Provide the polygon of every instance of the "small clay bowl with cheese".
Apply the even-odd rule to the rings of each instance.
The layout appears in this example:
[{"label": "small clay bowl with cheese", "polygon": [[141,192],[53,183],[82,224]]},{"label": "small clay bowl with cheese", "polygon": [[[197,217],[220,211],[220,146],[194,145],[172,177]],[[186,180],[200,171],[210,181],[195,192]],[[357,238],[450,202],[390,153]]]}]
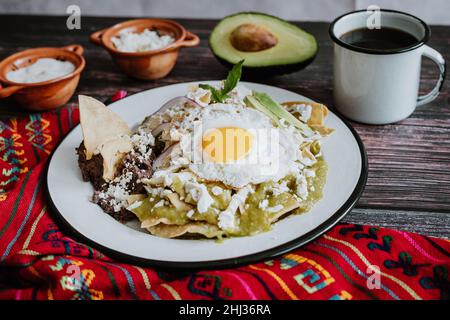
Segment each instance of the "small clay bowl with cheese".
[{"label": "small clay bowl with cheese", "polygon": [[0,62],[0,99],[10,97],[14,99],[22,106],[27,109],[37,111],[44,111],[57,108],[67,103],[72,96],[79,82],[80,74],[85,66],[85,61],[83,57],[83,47],[75,44],[59,48],[51,47],[30,49],[19,52],[8,57]]},{"label": "small clay bowl with cheese", "polygon": [[164,77],[175,67],[180,48],[197,46],[200,40],[198,36],[186,30],[185,28],[175,21],[162,19],[135,19],[120,23],[105,29],[100,30],[91,34],[90,41],[106,49],[119,69],[127,75],[136,78],[144,80],[152,80]]}]

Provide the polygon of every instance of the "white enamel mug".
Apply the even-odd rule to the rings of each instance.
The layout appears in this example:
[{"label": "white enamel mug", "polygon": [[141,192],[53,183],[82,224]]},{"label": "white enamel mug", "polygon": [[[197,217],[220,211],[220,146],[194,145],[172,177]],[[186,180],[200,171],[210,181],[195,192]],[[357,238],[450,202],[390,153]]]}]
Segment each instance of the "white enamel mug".
[{"label": "white enamel mug", "polygon": [[[430,30],[427,24],[417,17],[402,12],[390,10],[380,10],[378,14],[381,28],[385,27],[397,29],[409,33],[418,39],[416,43],[408,47],[392,50],[368,49],[354,46],[344,42],[340,39],[345,33],[362,28],[367,28],[367,22],[375,12],[362,10],[346,14],[336,19],[330,26],[329,30],[330,36],[334,43],[334,94],[335,106],[340,113],[349,118],[356,121],[369,124],[386,124],[403,120],[412,114],[416,107],[431,102],[438,96],[444,82],[446,70],[445,60],[440,53],[425,44],[430,36]],[[422,56],[429,58],[439,67],[440,77],[434,89],[426,95],[418,96]]]}]

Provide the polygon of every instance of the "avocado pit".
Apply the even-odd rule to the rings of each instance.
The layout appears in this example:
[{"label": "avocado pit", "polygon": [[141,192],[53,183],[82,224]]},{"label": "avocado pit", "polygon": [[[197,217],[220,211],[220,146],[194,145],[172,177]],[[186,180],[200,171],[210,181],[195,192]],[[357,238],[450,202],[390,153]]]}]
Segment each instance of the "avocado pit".
[{"label": "avocado pit", "polygon": [[273,47],[277,45],[278,40],[272,33],[268,31],[265,27],[254,24],[245,23],[240,25],[234,29],[230,35],[230,39],[232,46],[236,49],[240,51],[249,52],[256,52],[266,50]]}]

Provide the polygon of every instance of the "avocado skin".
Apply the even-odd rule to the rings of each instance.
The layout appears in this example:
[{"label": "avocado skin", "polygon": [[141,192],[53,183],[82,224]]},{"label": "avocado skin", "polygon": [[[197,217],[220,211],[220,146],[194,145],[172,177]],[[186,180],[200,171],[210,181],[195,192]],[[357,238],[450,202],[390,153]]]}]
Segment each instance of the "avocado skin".
[{"label": "avocado skin", "polygon": [[[274,76],[292,73],[302,70],[314,61],[318,51],[318,49],[315,54],[310,58],[301,62],[292,64],[279,65],[259,67],[252,67],[242,66],[242,79],[263,76]],[[216,55],[212,49],[211,50],[216,59],[229,70],[235,65],[222,58]]]},{"label": "avocado skin", "polygon": [[[317,42],[317,49],[313,56],[301,62],[290,64],[284,64],[269,66],[254,67],[242,66],[243,73],[242,74],[242,78],[252,78],[262,76],[274,76],[292,73],[305,69],[307,66],[313,62],[320,48],[318,44]],[[230,71],[234,64],[219,56],[215,52],[211,45],[210,39],[212,34],[212,32],[208,38],[208,45],[215,58]],[[284,23],[288,22],[275,16],[259,12],[247,11],[249,12],[240,12],[226,16],[222,20],[238,15],[245,14],[249,14],[262,15],[270,17],[279,20]]]}]

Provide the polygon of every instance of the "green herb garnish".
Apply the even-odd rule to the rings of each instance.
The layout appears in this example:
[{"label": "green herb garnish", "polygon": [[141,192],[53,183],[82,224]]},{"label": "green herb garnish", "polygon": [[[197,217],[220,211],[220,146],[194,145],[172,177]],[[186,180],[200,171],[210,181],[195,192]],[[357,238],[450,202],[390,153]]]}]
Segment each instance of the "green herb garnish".
[{"label": "green herb garnish", "polygon": [[226,79],[224,83],[223,89],[218,89],[210,85],[206,84],[200,84],[199,87],[206,90],[210,90],[211,94],[211,97],[214,102],[224,102],[225,99],[229,98],[229,93],[235,88],[239,81],[241,77],[242,71],[242,66],[245,60],[242,60],[235,64],[231,70],[228,74]]},{"label": "green herb garnish", "polygon": [[253,91],[251,96],[247,96],[244,101],[247,105],[256,109],[264,113],[268,116],[273,120],[278,123],[280,119],[283,119],[301,131],[308,136],[313,134],[312,130],[305,124],[303,123],[294,116],[279,104],[273,100],[270,96],[264,93]]}]

